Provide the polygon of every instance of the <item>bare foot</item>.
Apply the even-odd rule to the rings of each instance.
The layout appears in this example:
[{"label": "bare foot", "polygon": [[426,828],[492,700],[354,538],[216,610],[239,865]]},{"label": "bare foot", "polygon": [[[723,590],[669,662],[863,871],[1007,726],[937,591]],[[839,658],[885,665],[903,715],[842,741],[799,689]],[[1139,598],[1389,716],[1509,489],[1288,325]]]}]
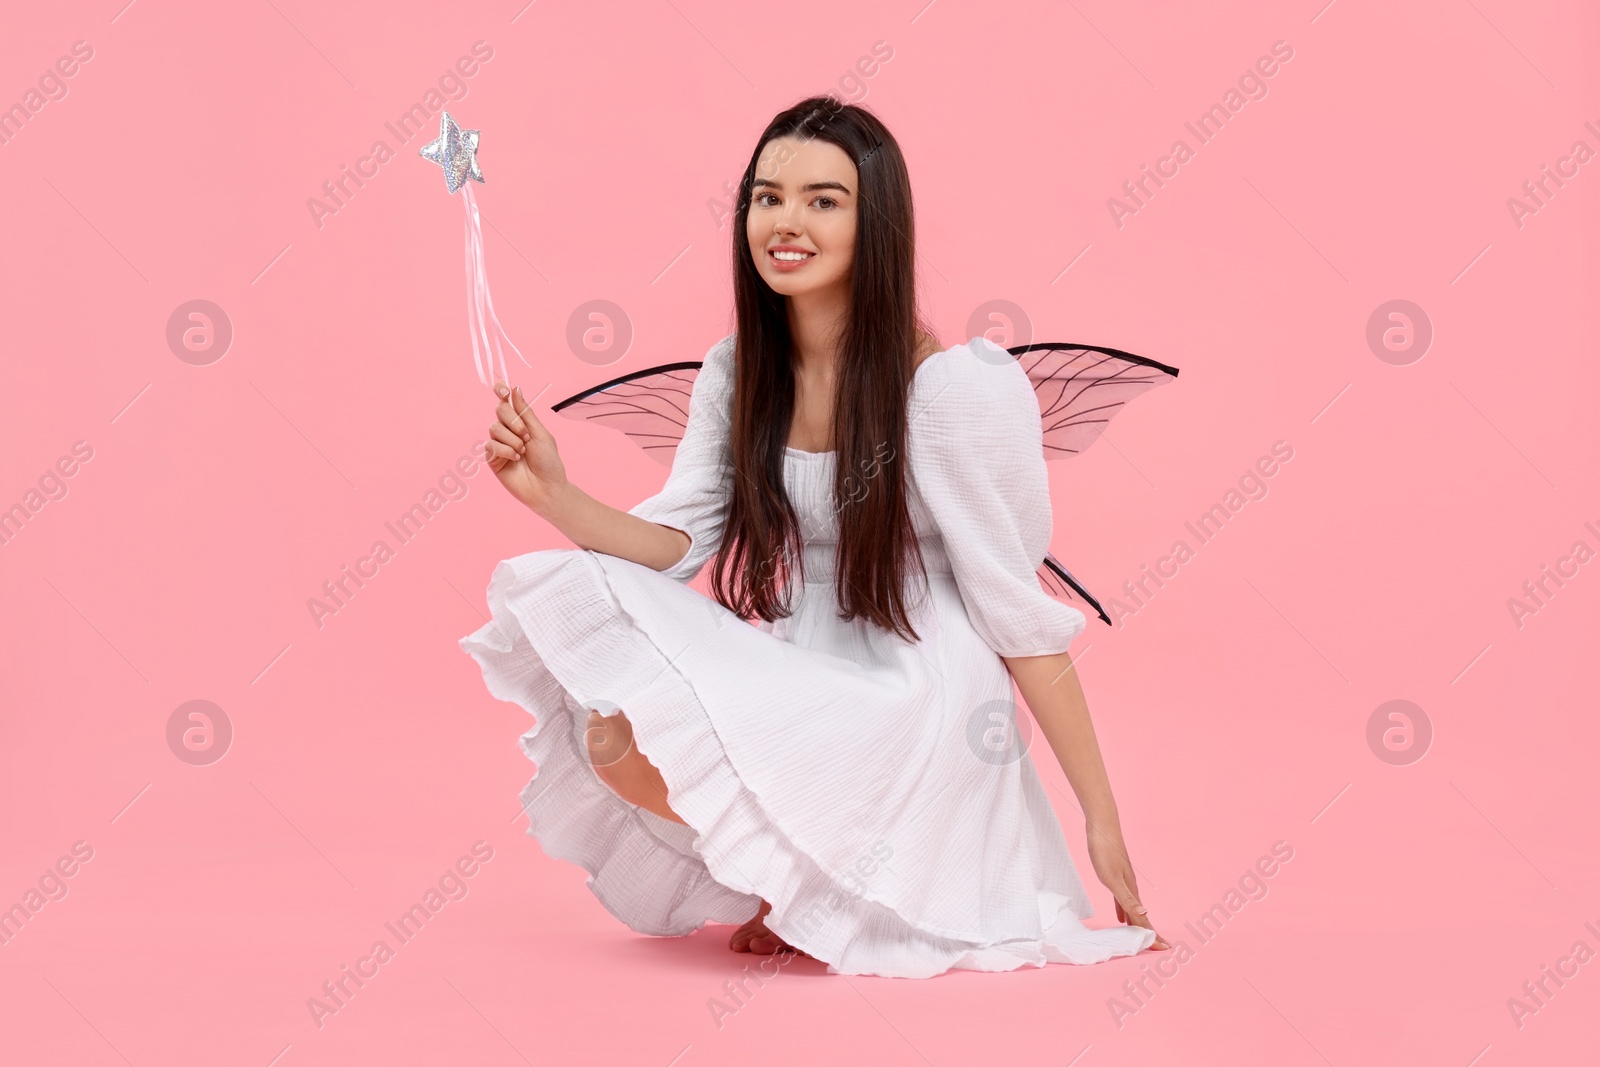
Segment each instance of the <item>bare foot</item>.
[{"label": "bare foot", "polygon": [[729,948],[737,952],[751,952],[762,955],[770,955],[782,952],[789,952],[810,958],[810,954],[791,945],[765,926],[764,917],[771,911],[771,904],[763,899],[756,915],[737,929],[730,939]]}]

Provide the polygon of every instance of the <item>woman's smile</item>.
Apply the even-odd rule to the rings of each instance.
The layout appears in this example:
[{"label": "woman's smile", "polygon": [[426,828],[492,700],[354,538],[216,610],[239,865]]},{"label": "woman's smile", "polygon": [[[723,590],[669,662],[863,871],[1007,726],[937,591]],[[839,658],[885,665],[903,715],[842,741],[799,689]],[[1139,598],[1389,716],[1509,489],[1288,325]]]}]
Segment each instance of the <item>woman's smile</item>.
[{"label": "woman's smile", "polygon": [[816,252],[791,245],[779,245],[768,249],[767,254],[770,265],[777,271],[790,271],[798,269],[816,256]]}]

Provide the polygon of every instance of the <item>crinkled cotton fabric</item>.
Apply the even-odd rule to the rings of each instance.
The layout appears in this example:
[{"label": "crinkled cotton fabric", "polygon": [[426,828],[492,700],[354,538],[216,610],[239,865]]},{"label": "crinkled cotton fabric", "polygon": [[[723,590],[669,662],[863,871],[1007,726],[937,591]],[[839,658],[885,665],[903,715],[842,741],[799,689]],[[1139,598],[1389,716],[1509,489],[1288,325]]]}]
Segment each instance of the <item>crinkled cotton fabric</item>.
[{"label": "crinkled cotton fabric", "polygon": [[[459,643],[479,664],[491,695],[523,706],[534,719],[519,743],[537,769],[520,798],[533,835],[549,855],[582,866],[601,905],[636,932],[685,936],[710,922],[743,923],[769,900],[768,928],[838,973],[924,979],[955,969],[1001,971],[1055,962],[1085,964],[1137,953],[1152,944],[1155,932],[1137,926],[1086,927],[1092,910],[1031,756],[1018,741],[1011,677],[1000,657],[1060,653],[1086,625],[1083,613],[1046,595],[1034,575],[1048,548],[1052,518],[1038,403],[1026,373],[1009,353],[981,337],[934,354],[918,366],[908,397],[907,453],[885,461],[902,463],[927,580],[912,567],[911,619],[922,640],[913,643],[862,620],[841,621],[832,578],[838,529],[832,498],[835,454],[786,450],[784,479],[804,534],[804,580],[794,582],[791,616],[753,625],[688,585],[718,550],[732,474],[727,450],[734,336],[713,344],[694,383],[684,435],[664,488],[629,511],[689,535],[687,555],[665,571],[580,548],[536,551],[499,562],[487,588],[491,620]],[[585,753],[589,710],[627,713],[639,751],[659,769],[682,825],[626,802],[598,778]]]}]

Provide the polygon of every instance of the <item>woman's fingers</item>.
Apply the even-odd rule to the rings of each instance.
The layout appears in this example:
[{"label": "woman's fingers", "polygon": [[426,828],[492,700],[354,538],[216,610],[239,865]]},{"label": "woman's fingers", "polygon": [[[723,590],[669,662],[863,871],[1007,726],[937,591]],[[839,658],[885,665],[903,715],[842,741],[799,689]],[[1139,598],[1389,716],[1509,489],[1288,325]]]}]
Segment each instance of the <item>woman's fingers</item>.
[{"label": "woman's fingers", "polygon": [[530,441],[544,434],[544,429],[541,423],[533,413],[530,406],[523,396],[519,385],[512,390],[512,400],[514,409],[525,430],[524,437]]},{"label": "woman's fingers", "polygon": [[[1137,921],[1129,916],[1143,917],[1147,912],[1139,898],[1136,881],[1130,862],[1125,866],[1121,865],[1115,876],[1117,883],[1113,890],[1113,894],[1121,921],[1132,923]],[[1137,923],[1144,926],[1148,924],[1148,919],[1143,923]]]},{"label": "woman's fingers", "polygon": [[525,422],[515,413],[510,402],[502,400],[496,407],[496,416],[498,420],[520,439],[527,439],[527,427]]},{"label": "woman's fingers", "polygon": [[1121,882],[1112,889],[1121,921],[1136,925],[1150,925],[1146,910],[1138,898],[1136,891],[1125,882]]},{"label": "woman's fingers", "polygon": [[496,416],[510,431],[523,441],[528,442],[547,437],[548,432],[532,410],[519,386],[512,387],[503,381],[496,381],[495,392],[502,399],[496,408]]},{"label": "woman's fingers", "polygon": [[501,423],[496,422],[490,426],[489,431],[492,439],[512,449],[515,456],[521,456],[523,451],[524,443],[514,432]]},{"label": "woman's fingers", "polygon": [[493,460],[498,460],[504,462],[516,461],[520,458],[519,454],[509,446],[496,440],[489,440],[485,446],[487,455]]},{"label": "woman's fingers", "polygon": [[1147,910],[1139,899],[1136,886],[1130,882],[1125,889],[1125,897],[1120,903],[1129,914],[1145,915]]},{"label": "woman's fingers", "polygon": [[[520,439],[528,439],[527,426],[511,403],[513,392],[503,381],[498,381],[495,388],[496,394],[502,398],[496,407],[496,418]],[[517,405],[522,408],[527,405]]]},{"label": "woman's fingers", "polygon": [[[1154,930],[1146,908],[1139,899],[1130,874],[1128,880],[1114,890],[1114,894],[1119,920],[1128,924]],[[1167,949],[1171,946],[1158,934],[1151,947],[1158,949]]]}]

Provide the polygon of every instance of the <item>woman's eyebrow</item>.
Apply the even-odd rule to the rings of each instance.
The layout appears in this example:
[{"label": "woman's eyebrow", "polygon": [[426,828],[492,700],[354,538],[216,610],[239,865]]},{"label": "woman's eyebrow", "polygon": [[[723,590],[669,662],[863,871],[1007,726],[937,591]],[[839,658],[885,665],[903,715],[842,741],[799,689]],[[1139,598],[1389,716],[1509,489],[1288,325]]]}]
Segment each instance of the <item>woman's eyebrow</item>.
[{"label": "woman's eyebrow", "polygon": [[[821,189],[837,189],[847,195],[851,195],[851,190],[846,186],[840,183],[831,181],[823,181],[805,184],[800,188],[801,192],[811,191]],[[753,182],[753,186],[769,186],[779,191],[783,190],[782,185],[776,181],[757,177]]]}]

